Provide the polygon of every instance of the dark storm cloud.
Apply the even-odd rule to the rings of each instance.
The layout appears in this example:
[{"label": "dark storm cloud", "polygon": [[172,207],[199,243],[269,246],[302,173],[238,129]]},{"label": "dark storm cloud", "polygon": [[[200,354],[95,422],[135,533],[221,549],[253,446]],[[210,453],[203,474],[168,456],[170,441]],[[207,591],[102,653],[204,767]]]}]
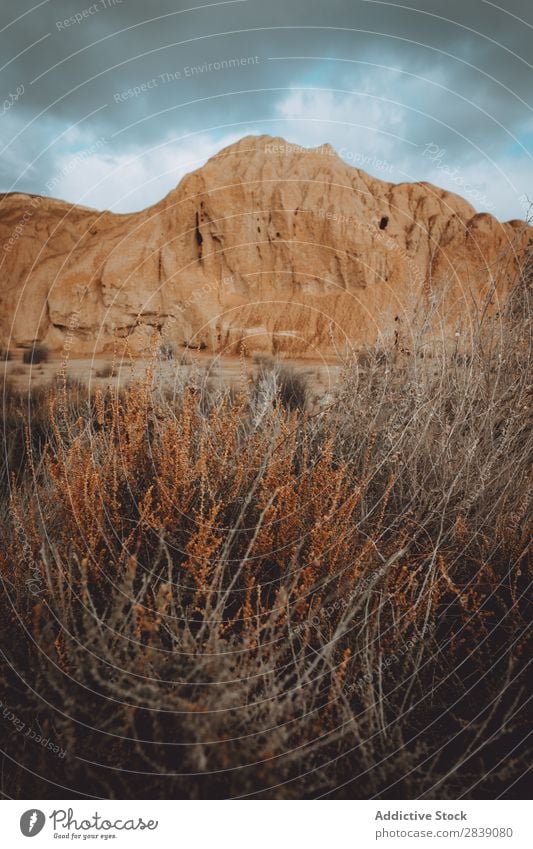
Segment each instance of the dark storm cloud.
[{"label": "dark storm cloud", "polygon": [[[375,116],[377,134],[387,127],[388,119],[411,144],[399,142],[391,154],[415,178],[424,176],[419,152],[429,143],[438,143],[461,168],[509,156],[529,158],[526,150],[531,137],[531,10],[528,2],[487,3],[482,0],[409,3],[336,0],[320,3],[309,0],[281,0],[213,3],[125,0],[52,0],[39,4],[4,0],[0,14],[1,75],[4,97],[24,86],[24,92],[0,118],[2,188],[40,192],[57,175],[67,138],[88,147],[101,137],[106,139],[105,155],[142,151],[173,136],[194,133],[224,134],[279,129],[280,105],[291,91],[313,88],[341,100],[346,120],[356,124],[360,114]],[[323,120],[322,140],[336,139],[336,125]],[[293,132],[311,131],[305,114]],[[77,133],[55,138],[80,122]],[[283,114],[290,135],[291,117]]]}]

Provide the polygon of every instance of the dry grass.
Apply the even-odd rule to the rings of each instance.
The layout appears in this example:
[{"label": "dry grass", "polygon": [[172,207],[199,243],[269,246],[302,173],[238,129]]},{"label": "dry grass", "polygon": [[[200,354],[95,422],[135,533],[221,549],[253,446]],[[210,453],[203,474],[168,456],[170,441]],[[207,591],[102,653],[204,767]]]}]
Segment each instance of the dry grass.
[{"label": "dry grass", "polygon": [[68,753],[63,761],[7,728],[2,792],[22,798],[95,795],[105,797],[316,797],[456,798],[520,794],[527,762],[525,713],[528,547],[531,537],[531,402],[530,323],[522,317],[480,328],[463,362],[450,351],[433,349],[431,358],[380,350],[366,352],[364,367],[348,361],[335,396],[322,410],[308,411],[304,389],[287,389],[275,368],[264,368],[246,392],[209,391],[196,374],[186,375],[172,396],[155,387],[152,375],[122,393],[97,391],[91,398],[78,386],[26,398],[8,395],[4,432],[3,522],[7,538],[0,555],[4,583],[2,701],[29,726],[37,724]]}]

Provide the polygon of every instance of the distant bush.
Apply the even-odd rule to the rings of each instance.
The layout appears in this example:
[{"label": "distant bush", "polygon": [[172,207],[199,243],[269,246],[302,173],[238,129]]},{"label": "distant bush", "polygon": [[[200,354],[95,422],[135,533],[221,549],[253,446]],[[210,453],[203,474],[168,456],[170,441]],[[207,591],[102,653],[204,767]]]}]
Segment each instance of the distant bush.
[{"label": "distant bush", "polygon": [[46,346],[35,343],[31,348],[27,349],[23,352],[23,362],[26,364],[38,364],[47,362],[49,358],[49,351]]},{"label": "distant bush", "polygon": [[184,348],[195,350],[204,350],[208,347],[204,340],[196,341],[189,340],[191,341],[184,342],[183,345]]},{"label": "distant bush", "polygon": [[106,363],[96,370],[96,378],[110,378],[113,374],[113,365],[109,363]]},{"label": "distant bush", "polygon": [[165,342],[160,345],[159,350],[159,358],[163,360],[175,360],[175,348],[174,344],[169,342]]},{"label": "distant bush", "polygon": [[307,409],[309,397],[309,381],[308,374],[298,370],[292,366],[281,363],[269,356],[257,355],[253,358],[258,367],[253,383],[256,397],[270,397],[274,404],[279,403],[290,412],[296,410],[303,412]]},{"label": "distant bush", "polygon": [[11,352],[7,349],[3,349],[1,350],[0,351],[0,361],[5,362],[10,361],[12,360],[12,356]]},{"label": "distant bush", "polygon": [[292,367],[284,366],[280,369],[278,381],[280,401],[287,410],[298,410],[302,412],[306,410],[309,391],[309,385],[308,376]]}]

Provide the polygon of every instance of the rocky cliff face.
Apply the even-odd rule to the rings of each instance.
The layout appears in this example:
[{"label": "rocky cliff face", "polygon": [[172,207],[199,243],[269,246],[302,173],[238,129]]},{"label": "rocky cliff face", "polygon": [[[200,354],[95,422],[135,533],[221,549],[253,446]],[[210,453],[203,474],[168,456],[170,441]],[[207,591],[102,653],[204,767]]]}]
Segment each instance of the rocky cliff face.
[{"label": "rocky cliff face", "polygon": [[497,311],[515,279],[519,260],[533,232],[523,221],[500,223],[489,214],[478,214],[464,199],[427,183],[391,185],[345,164],[328,145],[308,151],[267,136],[245,138],[216,155],[202,168],[186,177],[162,202],[137,214],[123,215],[95,211],[44,198],[15,194],[0,197],[0,254],[3,276],[0,297],[0,341],[3,347],[28,346],[36,338],[55,350],[88,353],[113,349],[125,339],[133,354],[142,354],[160,339],[178,346],[205,347],[213,351],[237,351],[244,339],[247,350],[310,356],[369,343],[400,326],[407,327],[415,311],[435,307],[435,322],[451,333],[467,325],[472,312],[494,286],[493,309]]}]

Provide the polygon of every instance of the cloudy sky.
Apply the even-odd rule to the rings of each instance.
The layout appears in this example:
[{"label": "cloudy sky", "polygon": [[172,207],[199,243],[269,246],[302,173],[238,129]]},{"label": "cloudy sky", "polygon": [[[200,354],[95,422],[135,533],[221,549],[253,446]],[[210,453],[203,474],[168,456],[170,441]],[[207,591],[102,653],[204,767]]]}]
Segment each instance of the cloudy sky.
[{"label": "cloudy sky", "polygon": [[533,199],[532,116],[533,6],[529,0],[321,0],[229,0],[199,3],[194,0],[39,0],[2,0],[0,15],[0,65],[3,102],[0,106],[0,190],[39,193],[118,212],[140,209],[162,198],[186,172],[200,166],[213,152],[245,135],[269,133],[308,147],[330,142],[346,161],[390,182],[428,180],[465,196],[479,211],[487,210],[504,220],[526,216],[528,195]]}]

